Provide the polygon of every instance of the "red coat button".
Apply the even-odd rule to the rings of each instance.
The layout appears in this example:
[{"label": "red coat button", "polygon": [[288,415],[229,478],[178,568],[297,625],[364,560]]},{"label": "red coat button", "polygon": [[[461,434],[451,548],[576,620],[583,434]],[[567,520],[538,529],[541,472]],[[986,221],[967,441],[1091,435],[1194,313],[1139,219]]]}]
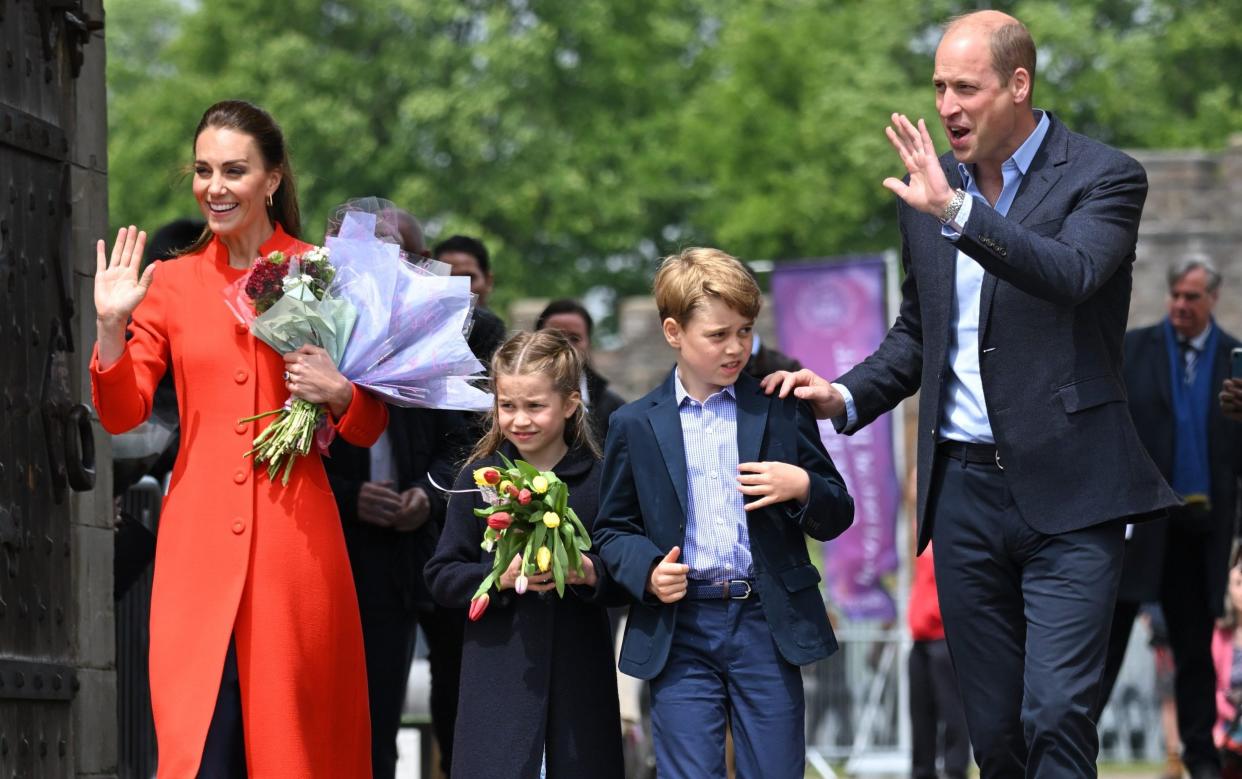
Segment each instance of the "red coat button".
[{"label": "red coat button", "polygon": [[235,432],[240,435],[245,435],[249,430],[249,423],[239,423],[235,425]]},{"label": "red coat button", "polygon": [[235,332],[240,335],[248,333],[248,326],[240,322],[235,324]]},{"label": "red coat button", "polygon": [[235,372],[235,379],[236,383],[240,384],[244,384],[248,378],[248,372],[244,370],[240,369]]},{"label": "red coat button", "polygon": [[232,525],[232,533],[240,535],[245,531],[245,523],[239,519],[234,521]]},{"label": "red coat button", "polygon": [[240,484],[246,483],[247,475],[247,470],[238,470],[234,475],[234,479],[235,483]]}]

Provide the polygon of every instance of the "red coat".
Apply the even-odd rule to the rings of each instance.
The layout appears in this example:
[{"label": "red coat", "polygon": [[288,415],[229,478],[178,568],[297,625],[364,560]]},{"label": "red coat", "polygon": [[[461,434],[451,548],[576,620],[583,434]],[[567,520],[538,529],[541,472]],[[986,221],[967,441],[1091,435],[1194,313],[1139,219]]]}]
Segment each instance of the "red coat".
[{"label": "red coat", "polygon": [[[237,419],[282,406],[288,396],[282,380],[283,359],[236,321],[223,300],[222,289],[245,272],[228,266],[228,251],[216,239],[201,252],[160,264],[146,297],[134,313],[130,340],[120,361],[102,372],[95,351],[91,366],[93,398],[104,429],[118,434],[148,419],[154,390],[166,369],[174,371],[183,441],[160,520],[150,618],[150,675],[161,779],[193,778],[197,771],[217,695],[230,635],[236,639],[249,774],[260,779],[272,777],[371,777],[370,730],[361,623],[338,513],[318,453],[299,459],[286,486],[272,483],[243,456],[255,435],[273,418],[239,426]],[[355,387],[352,403],[339,422],[339,433],[352,444],[370,446],[388,421],[385,404]],[[278,229],[260,251],[300,252],[309,247]]]}]

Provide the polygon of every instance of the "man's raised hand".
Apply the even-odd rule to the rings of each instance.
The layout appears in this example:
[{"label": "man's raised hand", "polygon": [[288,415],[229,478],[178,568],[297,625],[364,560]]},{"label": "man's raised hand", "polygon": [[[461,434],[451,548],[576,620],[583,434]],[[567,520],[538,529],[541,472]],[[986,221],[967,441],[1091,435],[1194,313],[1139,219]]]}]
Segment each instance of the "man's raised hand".
[{"label": "man's raised hand", "polygon": [[883,185],[916,210],[939,217],[952,200],[954,192],[949,185],[936,153],[935,148],[923,119],[919,120],[916,128],[905,115],[895,113],[891,115],[892,124],[884,130],[909,175],[909,184],[896,177],[885,178]]}]

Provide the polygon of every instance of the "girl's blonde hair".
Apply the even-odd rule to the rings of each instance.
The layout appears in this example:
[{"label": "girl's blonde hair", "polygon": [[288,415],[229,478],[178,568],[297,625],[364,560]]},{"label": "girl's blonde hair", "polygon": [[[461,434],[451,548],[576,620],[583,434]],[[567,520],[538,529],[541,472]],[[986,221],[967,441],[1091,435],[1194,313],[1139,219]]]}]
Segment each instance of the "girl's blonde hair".
[{"label": "girl's blonde hair", "polygon": [[[536,375],[546,376],[551,380],[554,390],[564,398],[579,394],[585,366],[581,357],[561,331],[549,329],[535,332],[519,332],[502,344],[492,358],[490,369],[494,391],[500,378],[505,376]],[[586,448],[598,459],[600,452],[591,430],[585,406],[579,396],[576,412],[566,422],[565,439],[568,446]],[[476,462],[495,453],[505,439],[499,425],[497,413],[498,399],[494,398],[493,407],[489,415],[489,429],[474,447],[466,462]]]}]

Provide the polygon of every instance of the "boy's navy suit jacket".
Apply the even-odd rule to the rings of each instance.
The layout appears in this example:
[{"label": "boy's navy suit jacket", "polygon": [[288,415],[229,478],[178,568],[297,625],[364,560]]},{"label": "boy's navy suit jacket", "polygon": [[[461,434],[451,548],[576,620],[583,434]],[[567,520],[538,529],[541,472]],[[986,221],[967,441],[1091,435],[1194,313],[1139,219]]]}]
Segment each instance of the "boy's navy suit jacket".
[{"label": "boy's navy suit jacket", "polygon": [[[823,445],[813,416],[792,396],[784,400],[764,394],[756,380],[743,373],[736,382],[738,462],[777,461],[800,465],[810,476],[809,498],[805,508],[789,501],[747,513],[754,582],[769,627],[784,659],[800,666],[829,656],[837,647],[818,585],[821,576],[810,561],[805,535],[824,542],[836,537],[853,523],[853,501]],[[657,676],[664,666],[669,652],[678,604],[663,604],[645,591],[650,570],[674,545],[684,548],[688,509],[688,484],[685,451],[672,371],[666,381],[648,395],[619,409],[611,418],[602,471],[600,511],[592,535],[600,555],[612,575],[639,601],[631,607],[619,664],[622,672],[645,680]],[[722,487],[736,489],[736,481],[722,479]]]}]

